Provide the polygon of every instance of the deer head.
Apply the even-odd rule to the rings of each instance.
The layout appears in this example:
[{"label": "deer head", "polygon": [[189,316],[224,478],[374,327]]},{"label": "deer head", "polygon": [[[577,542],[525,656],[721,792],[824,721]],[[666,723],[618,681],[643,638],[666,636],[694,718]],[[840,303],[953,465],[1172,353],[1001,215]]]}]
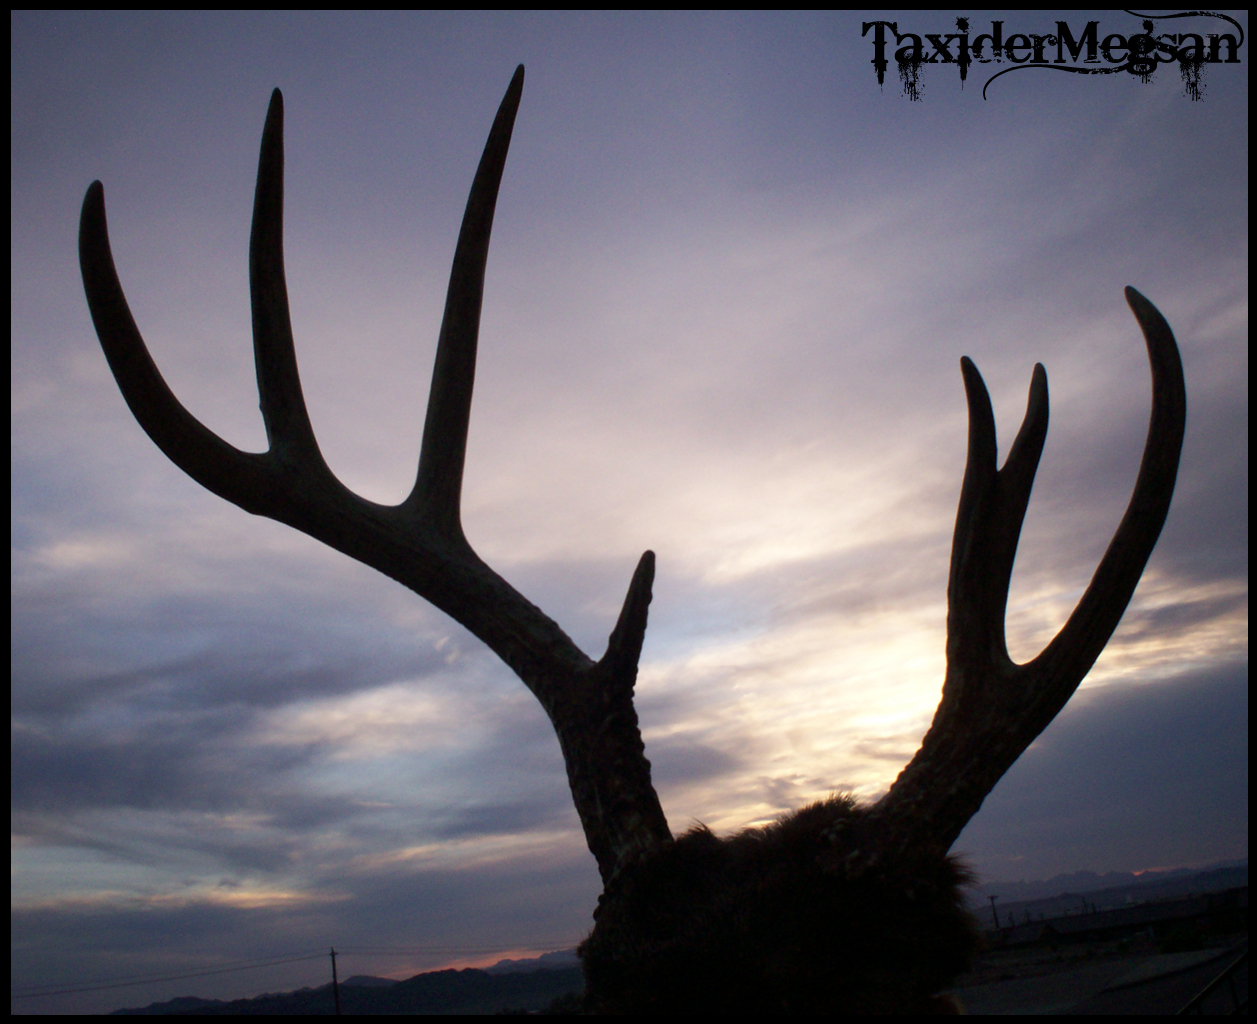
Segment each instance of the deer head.
[{"label": "deer head", "polygon": [[250,282],[257,377],[269,448],[264,454],[239,451],[199,423],[170,391],[145,347],[120,286],[108,239],[102,185],[92,182],[82,208],[79,245],[82,276],[94,325],[122,394],[142,428],[173,462],[205,487],[249,512],[285,522],[406,585],[475,634],[515,672],[542,704],[558,736],[576,809],[604,884],[593,933],[583,947],[591,1010],[695,1006],[775,1009],[930,1010],[932,996],[964,967],[973,937],[958,896],[965,875],[946,853],[998,780],[1067,702],[1114,632],[1161,531],[1172,496],[1185,422],[1185,386],[1173,332],[1154,306],[1130,287],[1125,296],[1145,337],[1152,373],[1152,421],[1133,497],[1088,589],[1061,631],[1039,656],[1023,666],[1010,661],[1004,635],[1005,605],[1018,540],[1048,426],[1047,373],[1036,365],[1024,422],[1003,468],[997,469],[994,419],[987,391],[973,362],[961,359],[969,412],[968,455],[954,537],[948,591],[947,669],[941,702],[920,749],[883,798],[868,808],[838,798],[805,809],[776,825],[721,841],[701,828],[674,840],[653,785],[632,699],[655,571],[652,551],[642,554],[605,653],[597,662],[476,555],[461,529],[460,498],[486,259],[496,199],[524,81],[519,67],[501,103],[473,182],[453,261],[415,484],[400,506],[383,506],[354,495],[335,478],[319,452],[302,396],[291,331],[282,252],[283,100],[275,90],[263,131],[250,244]]}]

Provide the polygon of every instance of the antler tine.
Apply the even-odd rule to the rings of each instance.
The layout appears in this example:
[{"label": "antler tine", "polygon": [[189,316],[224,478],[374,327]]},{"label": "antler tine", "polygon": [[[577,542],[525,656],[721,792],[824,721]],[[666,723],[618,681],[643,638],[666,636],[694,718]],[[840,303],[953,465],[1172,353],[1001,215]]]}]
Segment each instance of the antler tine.
[{"label": "antler tine", "polygon": [[1020,533],[1047,432],[1049,409],[1046,371],[1040,363],[1034,367],[1025,417],[1004,467],[997,471],[995,423],[988,392],[976,366],[966,356],[961,362],[969,411],[970,429],[966,469],[953,540],[949,588],[949,656],[975,657],[990,649],[1007,660],[1004,630],[1007,597]]},{"label": "antler tine", "polygon": [[1181,362],[1171,330],[1159,311],[1131,287],[1125,294],[1145,336],[1152,373],[1152,416],[1139,474],[1127,511],[1084,596],[1056,638],[1031,662],[1018,666],[1007,655],[1004,621],[1008,589],[1018,539],[1048,424],[1047,376],[1040,365],[1035,368],[1025,420],[1004,467],[996,473],[993,414],[982,378],[969,360],[962,361],[970,412],[969,453],[953,544],[949,596],[947,670],[941,702],[920,749],[870,815],[878,823],[877,846],[888,853],[921,843],[949,848],[1002,776],[1068,701],[1107,643],[1124,612],[1162,529],[1171,501],[1185,426],[1186,402]]},{"label": "antler tine", "polygon": [[648,607],[651,601],[655,566],[655,552],[647,550],[641,557],[630,584],[621,613],[609,640],[607,649],[599,664],[610,675],[623,683],[626,676],[630,691],[635,678],[647,623]]},{"label": "antler tine", "polygon": [[1135,488],[1121,522],[1084,595],[1059,634],[1031,665],[1044,672],[1080,680],[1090,669],[1112,635],[1136,587],[1167,516],[1176,479],[1185,429],[1186,397],[1181,359],[1170,326],[1153,304],[1129,285],[1124,294],[1144,334],[1152,373],[1153,404],[1147,440]]},{"label": "antler tine", "polygon": [[80,267],[90,313],[108,362],[126,402],[142,428],[167,457],[201,485],[252,513],[267,514],[271,463],[266,455],[242,452],[202,425],[175,397],[153,361],[133,317],[119,281],[109,240],[102,182],[94,180],[86,192],[80,217],[79,244]]},{"label": "antler tine", "polygon": [[283,99],[279,89],[274,89],[268,110],[260,150],[249,254],[250,284],[255,357],[260,404],[271,452],[282,461],[299,465],[307,473],[313,470],[327,477],[331,476],[317,445],[302,393],[294,349],[283,256],[283,202],[284,198]]},{"label": "antler tine", "polygon": [[525,70],[521,63],[516,70],[497,113],[473,181],[454,256],[433,373],[416,482],[404,506],[417,512],[444,537],[461,539],[460,502],[488,248],[498,193],[522,91]]}]

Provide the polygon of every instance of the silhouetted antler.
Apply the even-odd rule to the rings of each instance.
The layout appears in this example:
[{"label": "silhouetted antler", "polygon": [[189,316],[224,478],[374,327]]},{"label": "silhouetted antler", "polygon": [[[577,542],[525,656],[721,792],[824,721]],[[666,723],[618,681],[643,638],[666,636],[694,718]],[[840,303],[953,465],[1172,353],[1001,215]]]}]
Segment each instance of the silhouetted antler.
[{"label": "silhouetted antler", "polygon": [[1152,413],[1144,453],[1129,506],[1083,597],[1056,638],[1031,663],[1015,665],[1008,656],[1005,635],[1005,611],[1015,552],[1048,426],[1047,378],[1042,364],[1034,369],[1025,419],[1003,468],[997,471],[995,424],[988,393],[973,362],[961,360],[970,416],[967,464],[954,534],[948,593],[947,672],[940,706],[917,754],[870,815],[883,850],[924,842],[949,848],[1001,777],[1065,705],[1096,660],[1120,621],[1165,522],[1174,487],[1185,426],[1186,400],[1182,366],[1171,328],[1154,306],[1130,286],[1125,296],[1145,336],[1152,375]]},{"label": "silhouetted antler", "polygon": [[241,452],[202,425],[175,398],[150,357],[123,295],[109,246],[102,185],[93,181],[84,200],[80,228],[80,263],[91,314],[107,358],[128,405],[144,430],[172,461],[208,489],[248,511],[286,523],[389,576],[423,596],[480,638],[519,675],[547,711],[559,738],[576,807],[604,881],[638,853],[672,839],[650,777],[632,698],[653,580],[654,555],[642,555],[604,658],[593,663],[553,621],[480,560],[465,539],[460,518],[460,499],[486,260],[496,200],[522,89],[524,68],[519,66],[498,111],[471,189],[455,255],[437,352],[416,483],[409,497],[398,506],[381,506],[353,494],[336,479],[321,456],[304,403],[294,353],[283,263],[283,100],[275,89],[263,132],[250,249],[252,315],[259,395],[270,447],[262,454]]},{"label": "silhouetted antler", "polygon": [[[175,399],[150,357],[123,296],[109,247],[102,186],[95,181],[86,192],[80,226],[80,261],[92,319],[124,397],[144,430],[173,462],[208,489],[247,510],[289,524],[395,579],[433,603],[481,639],[515,671],[542,703],[558,734],[577,811],[606,884],[646,852],[675,847],[653,786],[632,699],[651,594],[655,556],[642,555],[604,657],[594,663],[546,616],[478,558],[462,533],[460,499],[487,251],[498,190],[522,88],[522,65],[503,99],[474,179],[456,250],[436,358],[416,484],[400,506],[382,506],[357,497],[336,480],[320,454],[302,397],[291,332],[282,254],[283,159],[281,94],[275,90],[263,133],[250,250],[250,281],[259,394],[270,447],[264,454],[240,452],[204,427]],[[1129,287],[1126,295],[1147,340],[1153,379],[1153,412],[1146,448],[1131,503],[1087,591],[1059,635],[1030,663],[1017,667],[1008,656],[1004,633],[1005,606],[1016,548],[1048,423],[1047,374],[1036,365],[1025,420],[1004,468],[997,471],[993,413],[980,375],[968,358],[962,361],[970,414],[969,451],[954,539],[949,587],[948,666],[941,703],[920,750],[879,804],[858,814],[841,801],[807,817],[826,838],[849,826],[855,830],[839,855],[864,860],[912,848],[948,849],[999,779],[1068,700],[1115,630],[1163,526],[1173,489],[1185,423],[1185,388],[1172,331],[1153,306]],[[654,914],[654,896],[642,903]]]}]

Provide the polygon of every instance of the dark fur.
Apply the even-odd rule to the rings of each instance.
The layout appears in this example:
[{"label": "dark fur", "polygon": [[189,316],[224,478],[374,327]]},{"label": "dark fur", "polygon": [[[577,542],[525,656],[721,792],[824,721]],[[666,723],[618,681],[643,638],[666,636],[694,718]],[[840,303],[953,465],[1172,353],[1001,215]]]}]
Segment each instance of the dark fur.
[{"label": "dark fur", "polygon": [[849,798],[837,797],[806,807],[774,824],[721,840],[702,825],[617,873],[600,899],[594,931],[580,947],[587,982],[586,1012],[823,1013],[948,1013],[947,1001],[933,997],[967,967],[977,936],[959,890],[971,877],[956,860],[939,851],[913,851],[894,862],[856,870],[850,868],[863,813]]}]

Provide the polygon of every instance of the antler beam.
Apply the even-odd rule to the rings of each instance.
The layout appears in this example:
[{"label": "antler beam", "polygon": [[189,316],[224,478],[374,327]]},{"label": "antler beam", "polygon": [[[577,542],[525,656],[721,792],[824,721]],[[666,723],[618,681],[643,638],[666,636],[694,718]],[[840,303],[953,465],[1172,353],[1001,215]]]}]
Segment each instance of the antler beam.
[{"label": "antler beam", "polygon": [[465,538],[460,519],[460,500],[486,262],[496,200],[523,85],[523,66],[519,66],[498,111],[473,182],[455,254],[437,352],[416,483],[409,497],[398,506],[381,506],[353,494],[334,477],[320,453],[302,396],[291,330],[282,249],[283,183],[283,99],[275,89],[263,131],[250,248],[250,279],[255,355],[261,407],[270,447],[263,454],[241,452],[200,424],[173,395],[151,358],[124,297],[110,250],[102,184],[93,181],[85,196],[80,225],[80,263],[90,311],[109,364],[136,419],[162,451],[196,481],[245,510],[286,523],[393,578],[437,606],[482,640],[518,674],[544,707],[558,734],[576,807],[604,881],[639,853],[672,839],[652,784],[632,698],[653,580],[654,556],[649,550],[641,558],[604,658],[595,663],[550,619],[479,559]]}]

